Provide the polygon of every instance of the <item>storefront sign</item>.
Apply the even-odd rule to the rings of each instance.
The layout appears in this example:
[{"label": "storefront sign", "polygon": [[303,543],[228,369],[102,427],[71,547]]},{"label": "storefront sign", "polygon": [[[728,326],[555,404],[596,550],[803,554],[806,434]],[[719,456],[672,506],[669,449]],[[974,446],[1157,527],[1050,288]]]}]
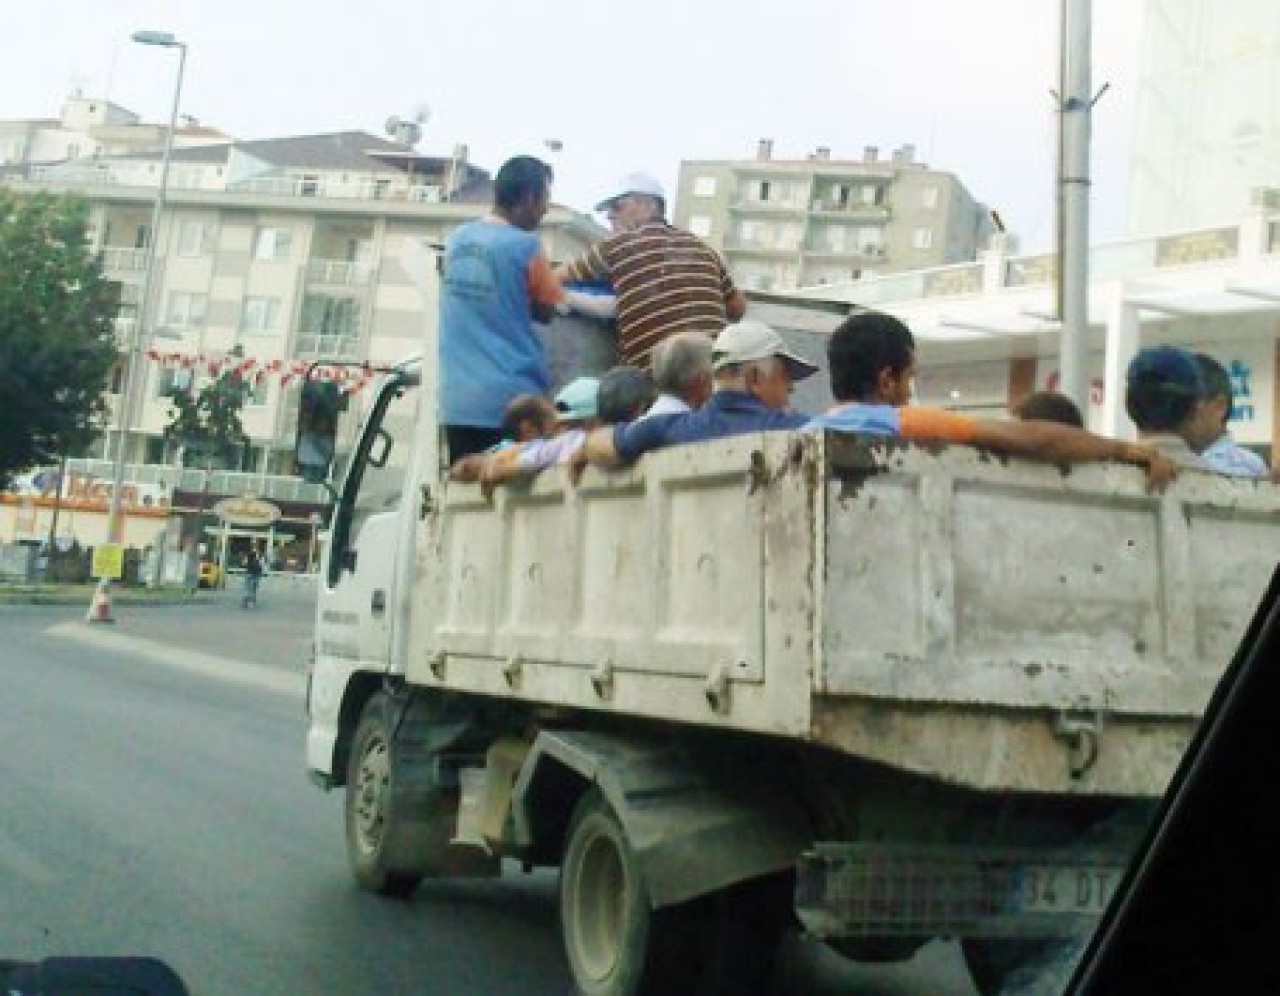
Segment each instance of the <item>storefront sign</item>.
[{"label": "storefront sign", "polygon": [[266,501],[245,497],[243,498],[229,498],[219,501],[212,509],[213,513],[229,525],[247,527],[265,527],[280,519],[281,511],[276,505]]}]

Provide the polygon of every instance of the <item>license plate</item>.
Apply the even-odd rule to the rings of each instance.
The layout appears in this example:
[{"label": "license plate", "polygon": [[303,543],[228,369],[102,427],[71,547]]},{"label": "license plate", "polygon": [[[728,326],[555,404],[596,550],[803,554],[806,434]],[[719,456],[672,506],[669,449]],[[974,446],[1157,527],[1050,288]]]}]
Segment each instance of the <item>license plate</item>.
[{"label": "license plate", "polygon": [[1100,914],[1105,911],[1123,875],[1124,869],[1119,866],[1072,864],[1024,865],[1018,873],[1015,903],[1020,911],[1026,913],[1061,913]]}]

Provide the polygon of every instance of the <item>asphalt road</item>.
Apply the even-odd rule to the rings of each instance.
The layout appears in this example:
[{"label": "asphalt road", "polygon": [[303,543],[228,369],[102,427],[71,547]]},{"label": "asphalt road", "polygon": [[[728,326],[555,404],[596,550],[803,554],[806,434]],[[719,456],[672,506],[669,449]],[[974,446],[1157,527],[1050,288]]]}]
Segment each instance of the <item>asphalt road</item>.
[{"label": "asphalt road", "polygon": [[[0,958],[84,954],[146,954],[166,959],[198,994],[566,994],[570,986],[558,938],[554,874],[511,871],[498,881],[427,883],[405,904],[358,893],[346,871],[339,795],[320,793],[304,779],[302,695],[312,595],[306,584],[273,577],[264,586],[259,610],[241,610],[235,590],[210,594],[195,606],[117,608],[118,626],[88,626],[80,610],[25,607],[0,609],[0,670],[7,684],[0,700],[0,783],[5,789],[0,829]],[[966,996],[973,991],[954,946],[932,944],[906,966],[849,967],[814,944],[799,941],[787,952],[784,988],[788,994],[857,993],[861,996]]]}]

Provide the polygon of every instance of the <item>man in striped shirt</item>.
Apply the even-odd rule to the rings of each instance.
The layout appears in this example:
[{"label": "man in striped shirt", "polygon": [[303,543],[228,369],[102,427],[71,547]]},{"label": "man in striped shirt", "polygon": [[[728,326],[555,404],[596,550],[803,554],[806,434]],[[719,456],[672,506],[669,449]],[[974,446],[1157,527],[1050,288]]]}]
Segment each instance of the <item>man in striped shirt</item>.
[{"label": "man in striped shirt", "polygon": [[653,347],[668,337],[679,332],[702,333],[712,340],[726,324],[740,320],[746,309],[745,297],[733,282],[720,256],[696,237],[665,222],[665,195],[659,182],[644,174],[633,174],[625,179],[619,192],[598,204],[596,210],[605,212],[615,233],[558,271],[562,282],[608,279],[617,295],[617,322],[621,362],[649,369]]}]

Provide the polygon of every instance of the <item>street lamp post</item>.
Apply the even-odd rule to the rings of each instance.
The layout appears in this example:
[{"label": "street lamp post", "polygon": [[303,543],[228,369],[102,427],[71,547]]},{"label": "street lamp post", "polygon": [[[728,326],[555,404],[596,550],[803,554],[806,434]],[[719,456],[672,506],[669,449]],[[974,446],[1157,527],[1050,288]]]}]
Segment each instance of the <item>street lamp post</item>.
[{"label": "street lamp post", "polygon": [[159,226],[166,199],[169,169],[185,65],[186,45],[169,32],[139,30],[133,33],[132,40],[140,44],[179,49],[179,61],[168,128],[165,137],[159,186],[153,205],[150,233],[148,238],[137,319],[131,331],[127,355],[126,375],[117,419],[118,435],[109,505],[108,541],[123,544],[123,528],[121,505],[126,439],[134,396],[139,386],[143,355],[144,328],[152,315],[151,300]]}]

